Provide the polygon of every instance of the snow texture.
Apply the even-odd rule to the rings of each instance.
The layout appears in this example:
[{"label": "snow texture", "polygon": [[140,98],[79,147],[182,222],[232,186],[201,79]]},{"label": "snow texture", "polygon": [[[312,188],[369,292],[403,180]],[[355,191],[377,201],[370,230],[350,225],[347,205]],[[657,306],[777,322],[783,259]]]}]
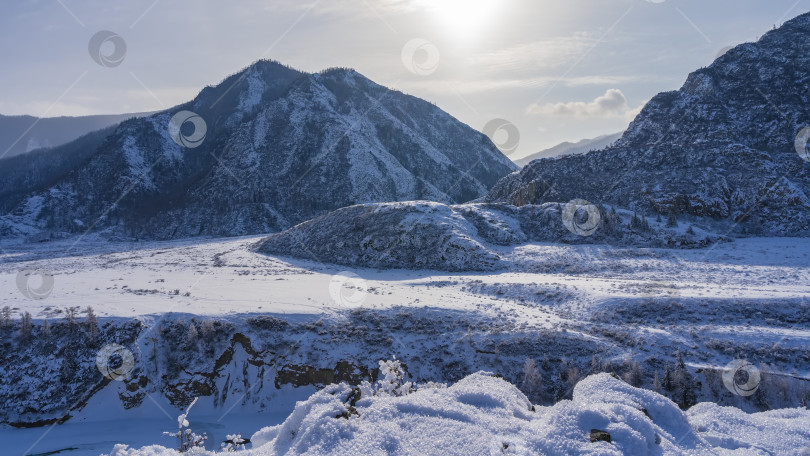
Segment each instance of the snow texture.
[{"label": "snow texture", "polygon": [[[395,454],[412,455],[436,454],[455,455],[483,454],[488,455],[631,455],[654,454],[668,455],[743,454],[749,455],[798,454],[810,447],[810,410],[796,409],[749,414],[736,409],[703,402],[684,413],[670,400],[654,392],[636,388],[608,374],[594,375],[583,380],[574,389],[573,398],[549,407],[534,407],[516,387],[488,373],[482,372],[467,377],[447,388],[427,387],[405,396],[378,396],[355,398],[355,391],[344,384],[328,386],[297,405],[291,415],[280,425],[263,428],[251,437],[252,449],[245,452],[245,456],[362,454],[375,455]],[[159,456],[177,454],[172,450],[155,446],[134,450],[120,444],[109,456]],[[609,433],[610,441],[591,441],[594,430]]]}]

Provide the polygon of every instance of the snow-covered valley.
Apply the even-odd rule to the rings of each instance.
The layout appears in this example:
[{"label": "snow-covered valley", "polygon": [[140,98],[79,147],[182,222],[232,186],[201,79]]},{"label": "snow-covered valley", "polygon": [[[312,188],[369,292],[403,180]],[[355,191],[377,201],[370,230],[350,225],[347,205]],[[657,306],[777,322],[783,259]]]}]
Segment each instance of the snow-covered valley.
[{"label": "snow-covered valley", "polygon": [[[107,77],[88,70],[51,105],[48,95],[71,73],[50,61],[85,50],[57,24],[30,21],[47,15],[39,2],[10,2],[29,9],[3,15],[14,45],[31,46],[30,30],[59,44],[7,52],[4,74],[25,67],[25,80],[5,84],[8,95],[27,91],[25,105],[3,96],[2,110],[50,105],[5,152],[0,149],[0,456],[166,456],[174,454],[315,455],[810,455],[810,110],[810,13],[801,14],[749,42],[724,49],[708,67],[691,39],[677,39],[692,68],[679,68],[672,21],[712,42],[737,42],[759,26],[740,18],[779,17],[740,2],[722,11],[709,2],[556,2],[516,2],[510,22],[495,20],[512,2],[394,1],[364,2],[270,2],[213,13],[228,2],[196,2],[188,9],[156,1],[125,30],[134,54],[115,77],[127,49],[125,37],[109,30],[96,31],[85,48]],[[121,103],[119,112],[139,111],[137,97],[157,101],[162,109],[79,137],[66,144],[4,158],[51,108],[96,112],[95,99]],[[571,134],[593,136],[622,128],[623,134],[571,144],[584,149],[544,155],[519,169],[511,154]],[[105,24],[138,2],[93,9],[60,1],[49,8],[81,24]],[[474,30],[475,40],[449,39],[446,21]],[[256,55],[270,34],[285,30],[255,63],[224,76]],[[379,18],[398,38],[385,40],[362,17]],[[359,65],[379,83],[344,65],[312,72],[323,64]],[[94,88],[77,98],[67,93],[81,82]],[[307,71],[265,58],[278,54]],[[694,69],[678,89],[677,74]],[[286,25],[281,17],[295,10],[297,19]]]},{"label": "snow-covered valley", "polygon": [[[229,434],[248,436],[262,427],[282,423],[298,400],[304,400],[329,382],[375,380],[378,360],[401,359],[411,381],[452,383],[481,370],[494,372],[520,387],[527,358],[536,361],[543,386],[525,392],[533,404],[550,406],[574,394],[574,384],[591,374],[613,372],[637,386],[656,390],[687,407],[705,400],[754,412],[807,405],[810,385],[810,240],[795,238],[750,238],[689,250],[623,248],[604,245],[527,244],[498,250],[504,267],[487,273],[360,269],[267,255],[253,250],[260,237],[232,239],[110,244],[88,239],[39,244],[5,244],[0,265],[0,308],[9,306],[14,321],[4,325],[3,394],[8,405],[3,414],[2,440],[17,453],[40,454],[73,447],[63,454],[95,454],[112,451],[113,444],[173,446],[172,439],[159,434],[176,426],[175,418],[193,397],[201,396],[190,419],[196,432],[207,431],[212,449]],[[131,348],[134,364],[124,381],[105,380],[96,367],[97,352],[111,342]],[[753,396],[737,395],[723,385],[723,375],[734,360],[748,360],[762,375]],[[682,355],[694,398],[660,384],[669,368],[674,372],[677,355]],[[94,343],[71,353],[64,350],[75,337],[88,337],[85,307],[91,305],[99,321]],[[22,341],[17,317],[27,311],[33,316],[32,340]],[[72,380],[64,378],[64,356],[78,357]],[[47,336],[41,330],[46,319],[51,326]]]}]

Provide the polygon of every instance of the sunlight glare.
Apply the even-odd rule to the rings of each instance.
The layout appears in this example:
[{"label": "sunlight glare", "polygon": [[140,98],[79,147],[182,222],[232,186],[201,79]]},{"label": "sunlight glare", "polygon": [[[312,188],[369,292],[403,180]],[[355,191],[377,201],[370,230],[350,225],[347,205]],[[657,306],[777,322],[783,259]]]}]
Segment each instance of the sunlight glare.
[{"label": "sunlight glare", "polygon": [[491,15],[497,12],[498,8],[502,8],[505,2],[497,0],[434,0],[430,2],[432,9],[440,20],[442,25],[447,28],[448,34],[459,38],[467,38],[477,33],[485,26]]}]

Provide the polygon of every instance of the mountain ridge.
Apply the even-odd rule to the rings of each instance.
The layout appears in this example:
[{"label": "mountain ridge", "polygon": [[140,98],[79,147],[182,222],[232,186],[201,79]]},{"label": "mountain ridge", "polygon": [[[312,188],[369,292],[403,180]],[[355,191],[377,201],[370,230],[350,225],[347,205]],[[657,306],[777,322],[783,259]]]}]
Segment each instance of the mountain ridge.
[{"label": "mountain ridge", "polygon": [[514,160],[516,164],[522,167],[537,159],[546,158],[552,158],[565,155],[570,155],[586,153],[592,150],[598,150],[609,146],[621,137],[623,132],[601,135],[594,138],[582,139],[576,142],[565,141],[550,148],[534,153],[522,158]]},{"label": "mountain ridge", "polygon": [[[215,236],[253,234],[278,231],[337,208],[359,203],[427,199],[456,204],[482,197],[497,180],[516,168],[486,137],[430,103],[375,83],[354,70],[339,68],[310,74],[264,59],[228,77],[217,85],[204,87],[193,100],[142,119],[124,121],[80,164],[37,186],[28,196],[0,197],[0,207],[12,208],[0,221],[0,234],[46,238],[104,230],[115,236],[162,239],[206,235]],[[199,147],[185,148],[176,142],[168,128],[173,116],[184,110],[196,114],[205,121],[205,139]]]},{"label": "mountain ridge", "polygon": [[6,115],[0,114],[0,160],[28,153],[34,150],[61,146],[92,132],[108,128],[128,119],[148,116],[155,112],[138,112],[119,114],[79,116],[39,117],[27,115]]},{"label": "mountain ridge", "polygon": [[534,161],[518,173],[511,174],[495,185],[485,200],[519,205],[579,199],[638,210],[642,213],[700,218],[715,223],[719,229],[737,235],[810,236],[810,166],[798,155],[795,145],[797,133],[810,124],[806,91],[810,77],[810,60],[806,56],[810,50],[810,13],[806,13],[765,34],[758,42],[742,44],[728,51],[709,66],[692,72],[680,90],[660,93],[647,104],[618,141],[608,148],[582,155]]}]

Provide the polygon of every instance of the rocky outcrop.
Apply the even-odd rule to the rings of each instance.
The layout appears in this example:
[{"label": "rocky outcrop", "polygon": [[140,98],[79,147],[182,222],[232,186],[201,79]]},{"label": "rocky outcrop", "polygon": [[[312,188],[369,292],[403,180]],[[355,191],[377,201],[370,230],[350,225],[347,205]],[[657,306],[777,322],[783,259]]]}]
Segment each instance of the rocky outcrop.
[{"label": "rocky outcrop", "polygon": [[[427,202],[358,205],[341,209],[299,225],[287,231],[269,236],[254,246],[256,250],[267,254],[289,256],[350,266],[377,268],[431,269],[453,271],[482,271],[513,267],[500,247],[520,245],[531,241],[575,243],[597,242],[624,245],[690,248],[704,246],[720,240],[719,236],[704,232],[688,232],[686,228],[667,227],[665,223],[634,218],[633,214],[598,206],[576,207],[574,203],[513,206],[506,204],[472,204],[452,206]],[[535,186],[529,185],[528,190],[534,192]]]},{"label": "rocky outcrop", "polygon": [[108,323],[98,326],[91,326],[81,321],[72,320],[52,324],[46,329],[39,325],[34,326],[28,335],[13,326],[0,326],[0,418],[0,422],[18,426],[42,425],[66,421],[75,412],[84,408],[91,397],[110,384],[111,379],[103,375],[97,366],[99,354],[111,343],[132,348],[142,329],[139,321],[130,321],[119,324]]},{"label": "rocky outcrop", "polygon": [[282,366],[276,375],[275,382],[275,387],[279,389],[284,385],[291,385],[296,387],[307,386],[323,386],[336,383],[346,383],[350,385],[358,385],[364,381],[375,382],[378,375],[378,369],[369,369],[364,366],[359,366],[347,361],[339,361],[334,368],[316,368],[312,366],[289,364]]},{"label": "rocky outcrop", "polygon": [[805,14],[764,35],[758,42],[740,45],[729,51],[709,66],[692,73],[679,91],[658,94],[643,109],[618,142],[605,149],[580,155],[533,161],[520,172],[505,177],[493,187],[485,201],[519,205],[582,199],[598,204],[610,204],[644,213],[699,218],[715,223],[721,231],[745,235],[810,236],[810,162],[806,161],[806,147],[797,146],[797,135],[810,124],[807,93],[810,74],[810,14]]}]

